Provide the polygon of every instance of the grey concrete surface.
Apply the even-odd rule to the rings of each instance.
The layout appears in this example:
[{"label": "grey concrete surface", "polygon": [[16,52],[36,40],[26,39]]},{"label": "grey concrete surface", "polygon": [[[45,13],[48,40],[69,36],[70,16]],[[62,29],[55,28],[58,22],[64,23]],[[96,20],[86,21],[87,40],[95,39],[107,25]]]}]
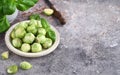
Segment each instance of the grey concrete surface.
[{"label": "grey concrete surface", "polygon": [[[120,75],[120,0],[51,0],[60,11],[63,12],[65,17],[67,21],[67,24],[63,26],[59,25],[58,26],[54,20],[50,17],[47,17],[48,21],[52,24],[57,28],[61,35],[61,41],[57,49],[52,53],[46,56],[38,58],[26,58],[18,56],[11,52],[10,57],[9,59],[4,61],[0,58],[0,75],[7,75],[6,71],[6,67],[13,64],[17,64],[17,65],[22,61],[28,61],[33,64],[33,68],[29,70],[25,71],[19,70],[19,72],[15,75]],[[0,34],[0,53],[8,50],[4,42],[4,34]]]}]

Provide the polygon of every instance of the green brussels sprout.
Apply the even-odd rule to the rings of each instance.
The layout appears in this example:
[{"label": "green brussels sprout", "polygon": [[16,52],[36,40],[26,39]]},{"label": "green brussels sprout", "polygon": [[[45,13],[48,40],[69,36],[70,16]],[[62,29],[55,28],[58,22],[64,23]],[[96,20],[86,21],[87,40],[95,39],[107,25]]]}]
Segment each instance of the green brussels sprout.
[{"label": "green brussels sprout", "polygon": [[14,74],[18,72],[18,66],[16,65],[11,65],[13,66],[9,66],[7,69],[7,73],[12,74]]},{"label": "green brussels sprout", "polygon": [[31,19],[29,23],[29,25],[37,26],[37,20]]},{"label": "green brussels sprout", "polygon": [[9,58],[9,51],[6,51],[1,54],[2,59],[6,60],[7,59]]},{"label": "green brussels sprout", "polygon": [[37,43],[41,43],[41,44],[45,42],[46,40],[46,39],[45,35],[41,34],[39,34],[38,36],[37,34],[36,41]]},{"label": "green brussels sprout", "polygon": [[50,38],[46,38],[46,41],[42,44],[43,46],[43,48],[48,48],[52,46],[52,40]]},{"label": "green brussels sprout", "polygon": [[34,25],[31,25],[27,27],[27,32],[29,32],[35,34],[37,33],[37,29],[36,28]]},{"label": "green brussels sprout", "polygon": [[43,10],[44,14],[45,14],[49,16],[53,14],[54,13],[53,9],[47,8],[45,10],[44,8],[44,12]]},{"label": "green brussels sprout", "polygon": [[24,28],[23,27],[20,27],[16,28],[14,33],[15,33],[16,38],[23,38],[25,36],[26,32]]},{"label": "green brussels sprout", "polygon": [[21,39],[17,38],[14,38],[12,41],[12,45],[16,48],[20,48],[22,44],[22,43]]},{"label": "green brussels sprout", "polygon": [[28,25],[28,22],[20,22],[19,25],[18,25],[14,28],[16,29],[20,27],[24,27],[22,28],[26,29]]},{"label": "green brussels sprout", "polygon": [[41,34],[46,35],[46,30],[43,28],[38,28],[38,34]]},{"label": "green brussels sprout", "polygon": [[15,38],[15,34],[14,30],[13,30],[10,35],[10,36],[13,40]]},{"label": "green brussels sprout", "polygon": [[39,20],[37,20],[31,19],[29,23],[29,25],[32,25],[36,27],[36,28],[41,27],[42,27],[41,21]]},{"label": "green brussels sprout", "polygon": [[30,45],[26,43],[24,43],[23,45],[22,43],[21,50],[21,51],[25,52],[29,52],[30,50]]},{"label": "green brussels sprout", "polygon": [[24,61],[20,63],[20,68],[24,70],[27,70],[32,68],[32,65],[28,62]]},{"label": "green brussels sprout", "polygon": [[31,51],[34,53],[42,51],[42,47],[41,44],[37,43],[33,43],[31,47]]},{"label": "green brussels sprout", "polygon": [[41,21],[39,19],[37,22],[37,28],[40,27],[42,27]]},{"label": "green brussels sprout", "polygon": [[33,43],[33,42],[35,38],[35,36],[31,33],[27,33],[23,39],[23,42],[26,43],[30,44]]}]

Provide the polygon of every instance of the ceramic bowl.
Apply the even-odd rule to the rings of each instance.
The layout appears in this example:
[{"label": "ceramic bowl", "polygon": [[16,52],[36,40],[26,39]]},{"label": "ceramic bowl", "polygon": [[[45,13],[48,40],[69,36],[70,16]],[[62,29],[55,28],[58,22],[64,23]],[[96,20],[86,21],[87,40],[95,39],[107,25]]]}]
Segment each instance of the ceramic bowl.
[{"label": "ceramic bowl", "polygon": [[[56,29],[56,28],[51,25],[50,25],[53,30],[54,30],[56,35],[56,39],[52,46],[49,48],[37,53],[27,53],[23,52],[18,49],[14,47],[13,46],[11,42],[10,34],[14,28],[19,24],[17,23],[13,25],[12,25],[6,33],[5,36],[5,42],[10,51],[11,51],[16,54],[21,56],[28,57],[39,57],[44,56],[54,51],[57,47],[60,41],[60,37],[59,33]],[[28,22],[30,21],[25,21]]]}]

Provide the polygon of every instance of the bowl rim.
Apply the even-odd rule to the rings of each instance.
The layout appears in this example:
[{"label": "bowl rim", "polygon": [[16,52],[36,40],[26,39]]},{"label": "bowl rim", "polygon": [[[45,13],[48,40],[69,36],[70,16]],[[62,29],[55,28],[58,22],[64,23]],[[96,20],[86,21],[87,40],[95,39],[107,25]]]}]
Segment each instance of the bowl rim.
[{"label": "bowl rim", "polygon": [[[60,41],[60,35],[58,31],[57,32],[56,28],[51,25],[49,26],[55,31],[56,37],[56,39],[53,45],[49,48],[43,51],[36,53],[27,53],[23,52],[18,49],[17,49],[14,47],[13,46],[10,41],[10,34],[12,31],[20,22],[16,22],[18,23],[13,24],[8,30],[5,35],[5,42],[10,51],[11,51],[16,54],[24,57],[39,57],[44,56],[54,51],[57,47]],[[26,20],[24,21],[20,21],[23,22],[28,22],[31,20]]]}]

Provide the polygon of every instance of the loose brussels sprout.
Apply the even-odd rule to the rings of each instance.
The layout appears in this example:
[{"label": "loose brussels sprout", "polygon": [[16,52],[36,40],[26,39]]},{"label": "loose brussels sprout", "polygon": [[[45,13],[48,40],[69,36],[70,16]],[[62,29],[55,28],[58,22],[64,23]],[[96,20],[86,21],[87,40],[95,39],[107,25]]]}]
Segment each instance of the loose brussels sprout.
[{"label": "loose brussels sprout", "polygon": [[46,40],[43,44],[43,48],[50,48],[48,47],[52,46],[52,40],[50,38],[46,38]]},{"label": "loose brussels sprout", "polygon": [[43,12],[47,15],[49,16],[53,14],[54,13],[53,9],[47,8],[46,9],[45,8]]},{"label": "loose brussels sprout", "polygon": [[22,41],[18,38],[14,38],[12,41],[12,45],[16,48],[20,48],[22,44]]},{"label": "loose brussels sprout", "polygon": [[18,66],[16,65],[11,65],[13,66],[9,66],[7,69],[7,73],[12,74],[14,74],[18,72]]},{"label": "loose brussels sprout", "polygon": [[23,39],[23,42],[30,44],[33,43],[33,42],[35,38],[35,36],[31,33],[27,33]]},{"label": "loose brussels sprout", "polygon": [[27,70],[32,68],[32,65],[28,62],[24,61],[20,63],[20,68],[24,70]]},{"label": "loose brussels sprout", "polygon": [[1,55],[2,59],[6,60],[7,59],[9,58],[9,52],[7,51],[3,52]]},{"label": "loose brussels sprout", "polygon": [[15,38],[15,34],[14,30],[13,30],[10,35],[13,40]]},{"label": "loose brussels sprout", "polygon": [[38,28],[38,34],[42,34],[45,35],[46,34],[46,30],[43,28]]},{"label": "loose brussels sprout", "polygon": [[20,22],[19,25],[18,25],[14,28],[17,29],[19,27],[24,27],[22,28],[26,29],[28,25],[28,22]]},{"label": "loose brussels sprout", "polygon": [[41,21],[39,19],[37,22],[37,27],[42,27]]},{"label": "loose brussels sprout", "polygon": [[18,38],[23,38],[26,33],[25,29],[23,27],[19,27],[15,29],[15,36]]},{"label": "loose brussels sprout", "polygon": [[42,46],[38,43],[33,43],[31,47],[31,51],[34,53],[42,51]]},{"label": "loose brussels sprout", "polygon": [[35,26],[33,25],[31,25],[27,27],[27,32],[33,33],[35,35],[37,32],[37,30]]},{"label": "loose brussels sprout", "polygon": [[36,38],[36,42],[38,43],[42,43],[41,44],[45,42],[46,40],[45,35],[39,34]]},{"label": "loose brussels sprout", "polygon": [[24,43],[23,45],[22,43],[21,50],[21,51],[25,52],[29,52],[30,50],[30,45],[26,43]]}]

